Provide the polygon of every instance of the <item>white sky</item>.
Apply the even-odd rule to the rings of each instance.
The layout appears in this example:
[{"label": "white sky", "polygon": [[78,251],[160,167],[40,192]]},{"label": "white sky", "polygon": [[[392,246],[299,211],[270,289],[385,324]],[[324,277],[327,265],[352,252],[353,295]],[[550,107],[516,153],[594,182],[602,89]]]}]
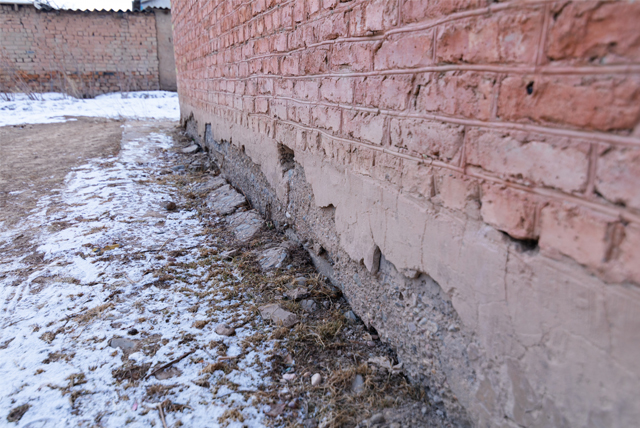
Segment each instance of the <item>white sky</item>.
[{"label": "white sky", "polygon": [[91,10],[96,9],[100,10],[101,9],[126,10],[131,9],[132,4],[132,0],[50,0],[51,4],[62,8],[73,9],[89,9]]}]

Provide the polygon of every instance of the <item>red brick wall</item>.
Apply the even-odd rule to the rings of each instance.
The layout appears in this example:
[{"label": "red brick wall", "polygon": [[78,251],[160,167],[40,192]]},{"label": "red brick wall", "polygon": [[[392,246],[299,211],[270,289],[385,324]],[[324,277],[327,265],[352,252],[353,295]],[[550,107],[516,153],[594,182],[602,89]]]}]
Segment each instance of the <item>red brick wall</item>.
[{"label": "red brick wall", "polygon": [[87,12],[69,11],[43,12],[31,7],[22,6],[16,11],[11,5],[0,5],[0,91],[25,91],[25,85],[35,91],[63,91],[82,96],[91,96],[112,91],[149,90],[158,89],[158,67],[157,40],[154,13]]},{"label": "red brick wall", "polygon": [[[258,165],[287,212],[287,225],[330,254],[355,312],[393,346],[413,378],[435,379],[444,372],[455,401],[463,404],[476,426],[633,426],[640,417],[640,363],[640,86],[640,1],[457,0],[224,0],[207,2],[186,0],[174,3],[173,16],[181,115],[193,133],[227,143]],[[437,331],[449,340],[434,346],[433,336],[421,326],[435,312],[394,300],[374,265],[382,256],[408,278],[423,273],[434,279],[448,297],[463,327],[459,347],[453,331]],[[289,146],[313,191],[314,207],[334,209],[334,227],[313,234],[303,227],[305,208],[294,207],[288,174],[278,169],[277,145]],[[345,252],[353,263],[346,269]],[[227,168],[235,175],[241,165]]]},{"label": "red brick wall", "polygon": [[[182,1],[173,7],[181,100],[194,108],[224,116],[240,111],[287,127],[316,131],[335,138],[333,150],[384,152],[398,159],[414,159],[429,165],[437,186],[449,186],[463,193],[441,202],[456,209],[456,199],[480,198],[483,220],[517,239],[539,240],[542,251],[559,256],[569,256],[610,281],[640,283],[640,262],[636,249],[640,242],[640,135],[637,127],[640,115],[640,4],[631,2],[595,2],[510,1],[487,6],[486,1],[428,0],[317,0],[240,2],[231,0],[214,2]],[[430,198],[422,188],[415,189],[423,197]]]}]

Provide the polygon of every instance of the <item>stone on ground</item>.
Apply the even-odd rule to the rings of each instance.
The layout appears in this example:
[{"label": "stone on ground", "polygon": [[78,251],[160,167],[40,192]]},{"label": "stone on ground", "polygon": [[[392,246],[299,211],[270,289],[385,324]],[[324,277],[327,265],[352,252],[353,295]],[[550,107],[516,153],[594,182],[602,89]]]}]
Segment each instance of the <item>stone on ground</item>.
[{"label": "stone on ground", "polygon": [[259,308],[261,315],[263,319],[273,321],[277,325],[287,327],[291,327],[298,323],[298,317],[294,314],[282,308],[276,304],[268,304]]},{"label": "stone on ground", "polygon": [[218,335],[225,336],[231,336],[235,335],[235,328],[232,327],[225,323],[223,323],[216,326],[215,331]]},{"label": "stone on ground", "polygon": [[229,215],[236,211],[236,209],[242,206],[246,203],[245,197],[232,188],[230,185],[226,184],[210,194],[207,199],[207,205],[216,215]]},{"label": "stone on ground", "polygon": [[309,291],[305,288],[301,287],[297,287],[297,288],[289,290],[286,292],[286,296],[290,298],[291,300],[298,301],[306,298],[309,297]]},{"label": "stone on ground", "polygon": [[248,241],[254,238],[259,233],[263,226],[264,221],[258,212],[254,210],[240,212],[230,216],[227,220],[233,231],[236,238],[241,241]]},{"label": "stone on ground", "polygon": [[181,150],[182,153],[186,154],[190,154],[197,153],[200,149],[200,147],[198,145],[194,144],[192,145],[191,145],[182,149]]},{"label": "stone on ground", "polygon": [[260,254],[258,262],[263,270],[268,270],[280,268],[285,260],[287,259],[288,253],[286,249],[279,246],[277,247],[271,248],[264,251]]}]

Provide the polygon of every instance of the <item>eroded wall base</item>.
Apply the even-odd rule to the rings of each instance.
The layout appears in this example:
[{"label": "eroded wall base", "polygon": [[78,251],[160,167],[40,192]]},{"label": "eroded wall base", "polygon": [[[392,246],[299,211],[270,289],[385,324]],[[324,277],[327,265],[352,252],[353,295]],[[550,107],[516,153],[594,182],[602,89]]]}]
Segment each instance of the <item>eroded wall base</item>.
[{"label": "eroded wall base", "polygon": [[226,178],[244,193],[256,209],[309,251],[319,270],[341,288],[358,315],[396,349],[408,375],[426,388],[430,401],[460,426],[498,427],[631,426],[640,416],[635,400],[640,393],[639,330],[640,296],[636,288],[605,284],[572,261],[558,261],[542,256],[531,243],[515,241],[482,222],[476,201],[465,201],[460,210],[452,211],[430,201],[412,199],[387,182],[362,173],[330,157],[320,141],[310,141],[311,136],[279,134],[275,139],[275,130],[253,128],[248,116],[224,117],[196,111],[183,105],[183,123],[190,134],[208,149]]}]

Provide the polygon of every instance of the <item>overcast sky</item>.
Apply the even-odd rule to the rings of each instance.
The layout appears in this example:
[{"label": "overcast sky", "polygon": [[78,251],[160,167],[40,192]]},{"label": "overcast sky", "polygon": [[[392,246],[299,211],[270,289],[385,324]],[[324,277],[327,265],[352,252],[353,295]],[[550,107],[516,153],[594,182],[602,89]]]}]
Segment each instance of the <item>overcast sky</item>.
[{"label": "overcast sky", "polygon": [[77,9],[102,9],[127,10],[131,8],[132,2],[131,0],[50,0],[51,4],[62,8]]}]

